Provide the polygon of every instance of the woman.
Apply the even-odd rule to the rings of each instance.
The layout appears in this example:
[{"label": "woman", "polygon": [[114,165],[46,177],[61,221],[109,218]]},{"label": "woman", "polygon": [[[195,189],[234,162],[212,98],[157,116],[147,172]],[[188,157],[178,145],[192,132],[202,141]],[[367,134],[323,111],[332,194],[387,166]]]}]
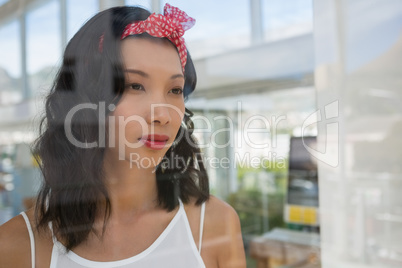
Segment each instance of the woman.
[{"label": "woman", "polygon": [[46,102],[46,114],[41,126],[43,130],[33,150],[40,160],[44,181],[35,208],[14,218],[0,228],[0,267],[238,267],[246,267],[238,216],[230,206],[209,194],[208,178],[192,134],[191,112],[184,107],[184,100],[195,89],[196,79],[194,67],[181,35],[194,24],[194,20],[178,9],[166,4],[164,15],[151,14],[139,7],[117,7],[101,12],[86,23],[72,39],[66,48],[62,66]]}]

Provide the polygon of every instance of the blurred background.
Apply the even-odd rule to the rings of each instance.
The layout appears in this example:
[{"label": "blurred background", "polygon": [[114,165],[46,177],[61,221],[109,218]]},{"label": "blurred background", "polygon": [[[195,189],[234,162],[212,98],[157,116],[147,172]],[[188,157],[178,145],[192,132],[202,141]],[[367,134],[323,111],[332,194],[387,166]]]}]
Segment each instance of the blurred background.
[{"label": "blurred background", "polygon": [[[170,0],[170,4],[179,7],[198,21],[186,34],[186,41],[198,74],[198,87],[186,104],[195,114],[196,136],[202,147],[211,181],[211,192],[232,205],[239,214],[247,256],[247,266],[260,268],[311,267],[337,268],[402,267],[402,140],[402,2],[398,0],[218,0]],[[40,185],[41,175],[28,147],[38,135],[38,120],[42,114],[44,98],[50,87],[61,60],[63,48],[83,23],[100,10],[119,5],[140,5],[154,12],[161,12],[166,1],[156,0],[0,0],[0,224],[33,205],[33,199]]]}]

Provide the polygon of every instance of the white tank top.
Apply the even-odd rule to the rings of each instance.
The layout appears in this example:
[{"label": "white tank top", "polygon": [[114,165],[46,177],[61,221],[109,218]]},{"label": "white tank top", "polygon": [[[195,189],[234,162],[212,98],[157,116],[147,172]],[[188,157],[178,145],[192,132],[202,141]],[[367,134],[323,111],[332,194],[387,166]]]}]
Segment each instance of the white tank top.
[{"label": "white tank top", "polygon": [[[179,210],[163,232],[160,235],[149,247],[137,255],[117,261],[103,262],[89,260],[79,256],[72,251],[66,252],[66,248],[53,236],[53,245],[50,268],[106,268],[118,267],[121,268],[135,268],[139,267],[144,268],[158,267],[171,268],[205,268],[205,265],[200,255],[201,251],[201,246],[205,209],[205,202],[201,206],[200,229],[199,250],[198,251],[194,240],[192,234],[188,220],[182,201],[179,198]],[[29,234],[31,245],[31,256],[32,268],[35,268],[35,246],[33,232],[28,218],[24,212],[22,212]]]}]

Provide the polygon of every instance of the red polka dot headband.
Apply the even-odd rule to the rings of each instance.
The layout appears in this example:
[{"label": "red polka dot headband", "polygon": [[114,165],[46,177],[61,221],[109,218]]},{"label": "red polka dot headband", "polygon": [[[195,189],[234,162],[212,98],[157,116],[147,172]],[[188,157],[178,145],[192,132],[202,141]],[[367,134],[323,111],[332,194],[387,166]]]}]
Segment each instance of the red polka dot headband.
[{"label": "red polka dot headband", "polygon": [[121,37],[122,40],[128,36],[143,33],[145,32],[155,37],[167,37],[177,48],[184,74],[185,67],[187,60],[187,51],[184,38],[183,39],[184,32],[192,27],[195,23],[195,19],[191,18],[183,11],[166,3],[164,7],[164,15],[152,13],[146,20],[132,23],[127,25]]}]

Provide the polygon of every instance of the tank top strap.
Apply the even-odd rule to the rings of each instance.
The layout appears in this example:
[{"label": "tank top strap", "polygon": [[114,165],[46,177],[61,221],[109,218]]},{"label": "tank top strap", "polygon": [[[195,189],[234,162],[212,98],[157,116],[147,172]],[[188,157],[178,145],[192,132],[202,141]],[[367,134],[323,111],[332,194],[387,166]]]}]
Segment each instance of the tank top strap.
[{"label": "tank top strap", "polygon": [[32,227],[28,218],[25,212],[21,212],[20,214],[22,215],[27,227],[29,235],[30,242],[31,254],[31,267],[34,268],[35,268],[35,244],[34,237],[32,229]]},{"label": "tank top strap", "polygon": [[[51,233],[53,243],[54,245],[57,241],[56,237],[54,235],[53,226],[52,221],[49,221],[48,224],[49,229]],[[49,203],[50,193],[46,196],[45,203],[46,210],[48,210],[49,206]]]},{"label": "tank top strap", "polygon": [[199,254],[201,254],[202,237],[203,233],[204,218],[205,212],[205,203],[206,202],[202,203],[201,207],[200,220],[200,224],[199,241],[199,245],[198,250],[199,248]]},{"label": "tank top strap", "polygon": [[57,241],[57,240],[54,234],[52,221],[51,220],[48,224],[49,229],[51,233],[53,243],[54,245]]}]

